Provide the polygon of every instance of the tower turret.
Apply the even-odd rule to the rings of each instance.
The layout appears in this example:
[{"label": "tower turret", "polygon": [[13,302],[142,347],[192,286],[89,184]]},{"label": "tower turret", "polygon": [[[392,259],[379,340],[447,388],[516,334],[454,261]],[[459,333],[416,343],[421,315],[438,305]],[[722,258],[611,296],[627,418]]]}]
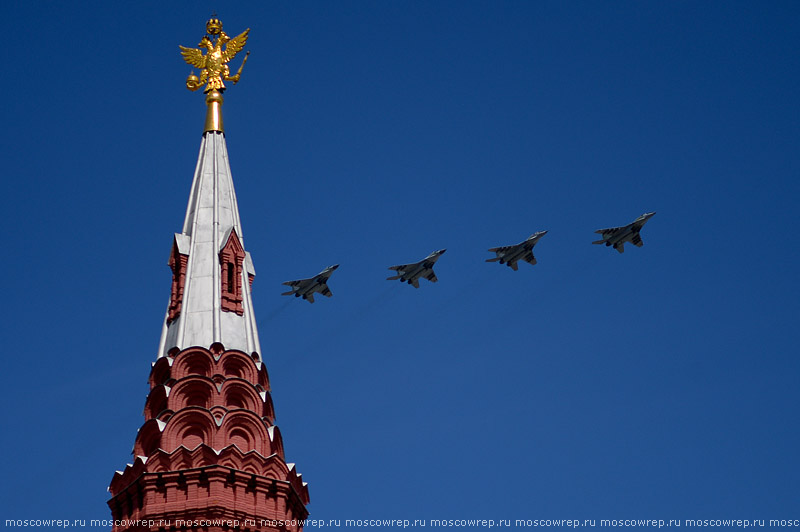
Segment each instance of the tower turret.
[{"label": "tower turret", "polygon": [[250,291],[256,270],[245,247],[222,124],[221,112],[223,80],[238,82],[242,70],[230,77],[226,63],[246,44],[248,30],[232,40],[222,31],[222,23],[215,18],[207,23],[208,34],[199,45],[208,47],[208,53],[181,47],[183,57],[202,71],[199,78],[192,73],[186,84],[191,91],[206,83],[207,118],[182,231],[174,235],[168,264],[172,272],[172,284],[156,360],[152,366],[144,412],[145,421],[138,432],[133,447],[134,462],[114,475],[109,488],[112,497],[108,503],[115,521],[113,531],[198,530],[214,531],[238,527],[262,530],[300,530],[298,522],[307,516],[308,488],[292,464],[286,464],[280,432],[275,424],[268,375],[262,359]]}]

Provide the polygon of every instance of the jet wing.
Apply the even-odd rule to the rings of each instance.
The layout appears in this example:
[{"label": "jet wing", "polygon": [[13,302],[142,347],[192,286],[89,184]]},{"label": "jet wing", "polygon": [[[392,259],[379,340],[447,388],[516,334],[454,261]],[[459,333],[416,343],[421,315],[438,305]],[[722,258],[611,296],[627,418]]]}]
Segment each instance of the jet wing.
[{"label": "jet wing", "polygon": [[488,251],[496,253],[496,257],[490,259],[486,259],[486,262],[496,262],[501,260],[507,255],[514,252],[518,245],[513,245],[511,246],[504,246],[492,248],[491,247]]},{"label": "jet wing", "polygon": [[622,227],[617,227],[613,228],[602,229],[595,231],[595,233],[600,234],[604,236],[612,236],[617,233],[623,229],[625,229]]},{"label": "jet wing", "polygon": [[395,280],[399,279],[404,275],[406,271],[416,266],[416,264],[407,264],[403,265],[398,265],[387,268],[391,270],[397,271],[398,275],[389,277],[387,277],[387,280]]},{"label": "jet wing", "polygon": [[327,284],[322,284],[320,289],[319,292],[324,296],[328,297],[332,297],[332,293],[330,289],[328,288]]},{"label": "jet wing", "polygon": [[296,286],[301,286],[309,283],[313,280],[311,279],[304,279],[300,280],[297,280],[289,281],[282,283],[283,285],[295,287]]},{"label": "jet wing", "polygon": [[491,248],[488,251],[502,254],[517,247],[518,246],[503,246],[499,247]]},{"label": "jet wing", "polygon": [[334,271],[327,271],[327,272],[319,274],[316,276],[315,281],[322,283],[325,283],[331,276],[333,272]]},{"label": "jet wing", "polygon": [[529,251],[529,252],[521,258],[532,265],[538,264],[537,263],[537,261],[535,257],[532,252]]},{"label": "jet wing", "polygon": [[595,241],[591,244],[605,244],[610,239],[620,232],[626,228],[622,227],[618,227],[614,228],[601,229],[594,232],[603,236],[604,237],[600,240]]},{"label": "jet wing", "polygon": [[637,231],[631,238],[631,243],[638,247],[642,247],[643,246],[643,242],[639,233]]},{"label": "jet wing", "polygon": [[428,280],[432,282],[437,282],[438,280],[437,276],[436,276],[434,271],[431,269],[426,272],[423,272],[423,276]]},{"label": "jet wing", "polygon": [[299,280],[288,281],[281,284],[290,286],[294,289],[280,294],[283,295],[291,295],[300,290],[304,289],[313,282],[313,279],[303,279]]}]

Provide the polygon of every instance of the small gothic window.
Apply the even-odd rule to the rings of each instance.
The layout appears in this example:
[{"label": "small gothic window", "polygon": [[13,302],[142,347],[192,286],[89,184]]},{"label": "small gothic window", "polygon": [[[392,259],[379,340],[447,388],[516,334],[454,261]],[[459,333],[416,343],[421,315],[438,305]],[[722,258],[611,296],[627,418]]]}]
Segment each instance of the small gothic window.
[{"label": "small gothic window", "polygon": [[234,280],[235,276],[235,267],[233,263],[229,262],[227,264],[227,289],[228,293],[236,293],[234,288],[235,282]]}]

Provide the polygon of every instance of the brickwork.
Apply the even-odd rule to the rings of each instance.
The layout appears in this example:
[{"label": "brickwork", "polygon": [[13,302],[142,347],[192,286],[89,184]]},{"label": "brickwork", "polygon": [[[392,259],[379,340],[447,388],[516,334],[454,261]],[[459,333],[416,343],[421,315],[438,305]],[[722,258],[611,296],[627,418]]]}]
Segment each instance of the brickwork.
[{"label": "brickwork", "polygon": [[179,253],[177,243],[174,243],[171,255],[168,264],[173,273],[170,300],[167,319],[168,323],[176,319],[180,314],[182,308],[183,296],[185,285],[186,268],[188,263],[188,255]]},{"label": "brickwork", "polygon": [[223,311],[233,312],[242,316],[243,312],[242,271],[245,253],[235,229],[232,229],[229,237],[219,256],[221,272],[221,307]]},{"label": "brickwork", "polygon": [[[290,526],[279,527],[261,526],[264,522],[302,520],[308,515],[305,505],[309,502],[308,490],[292,464],[286,465],[280,432],[275,425],[267,371],[256,354],[250,355],[215,344],[209,349],[194,347],[171,353],[153,365],[149,378],[150,390],[144,408],[145,421],[138,433],[134,445],[134,463],[114,475],[109,490],[113,498],[108,502],[114,520],[139,521],[154,520],[153,530],[159,530],[158,522],[205,522],[216,519],[231,519],[256,524],[242,529],[295,531],[300,529]],[[113,528],[114,532],[152,530],[139,525]],[[191,525],[181,530],[195,530]],[[207,526],[196,529],[214,530]]]}]

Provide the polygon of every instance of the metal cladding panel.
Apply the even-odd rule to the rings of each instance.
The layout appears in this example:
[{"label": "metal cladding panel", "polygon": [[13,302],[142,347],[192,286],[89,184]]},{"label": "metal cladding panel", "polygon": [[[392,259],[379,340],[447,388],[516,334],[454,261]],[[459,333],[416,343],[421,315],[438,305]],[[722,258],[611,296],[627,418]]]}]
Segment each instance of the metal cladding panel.
[{"label": "metal cladding panel", "polygon": [[[162,336],[159,348],[159,357],[164,355],[168,352],[170,348],[179,344],[178,337],[178,331],[185,316],[180,315],[168,325],[165,318],[165,323],[162,329]],[[168,345],[170,347],[164,348]]]},{"label": "metal cladding panel", "polygon": [[[199,277],[212,277],[214,273],[214,269],[218,268],[219,260],[215,253],[213,242],[199,242],[194,245],[192,249],[192,255],[190,255],[192,262],[190,266],[191,272],[187,272],[187,276],[191,273],[190,282]],[[210,309],[212,302],[206,298],[205,303]]]},{"label": "metal cladding panel", "polygon": [[[193,241],[197,243],[206,242],[213,242],[214,236],[212,224],[199,224],[194,227],[194,233],[192,237]],[[213,219],[213,208],[202,208],[198,210],[198,218],[203,219]]]},{"label": "metal cladding panel", "polygon": [[[214,196],[210,193],[213,186],[213,174],[206,172],[204,172],[202,176],[204,179],[201,186],[197,209],[213,209],[214,205]],[[202,218],[202,215],[198,215],[198,218]]]},{"label": "metal cladding panel", "polygon": [[228,349],[237,349],[247,352],[260,351],[247,274],[254,271],[248,255],[243,268],[241,292],[242,298],[241,315],[223,310],[221,303],[221,271],[219,253],[232,229],[236,231],[240,244],[244,245],[235,191],[228,162],[226,142],[223,134],[209,131],[203,137],[190,195],[183,231],[180,235],[183,250],[189,249],[181,314],[169,323],[165,317],[158,357],[165,356],[173,348],[183,349],[194,345],[207,347],[216,342],[221,342]]},{"label": "metal cladding panel", "polygon": [[[188,294],[184,295],[186,312],[210,312],[214,309],[215,289],[214,277],[209,274],[205,276],[194,276],[191,281],[191,285],[186,287]],[[202,344],[193,344],[196,345],[204,345]]]},{"label": "metal cladding panel", "polygon": [[245,317],[231,312],[225,312],[221,314],[222,334],[221,342],[228,349],[236,349],[249,353],[247,337],[247,328],[245,322]]},{"label": "metal cladding panel", "polygon": [[255,276],[256,274],[251,255],[249,252],[246,252],[245,265],[246,270],[248,274]]},{"label": "metal cladding panel", "polygon": [[202,346],[211,345],[214,340],[212,336],[213,322],[212,311],[206,311],[204,312],[188,312],[186,316],[186,325],[183,336],[183,345],[178,347]]}]

